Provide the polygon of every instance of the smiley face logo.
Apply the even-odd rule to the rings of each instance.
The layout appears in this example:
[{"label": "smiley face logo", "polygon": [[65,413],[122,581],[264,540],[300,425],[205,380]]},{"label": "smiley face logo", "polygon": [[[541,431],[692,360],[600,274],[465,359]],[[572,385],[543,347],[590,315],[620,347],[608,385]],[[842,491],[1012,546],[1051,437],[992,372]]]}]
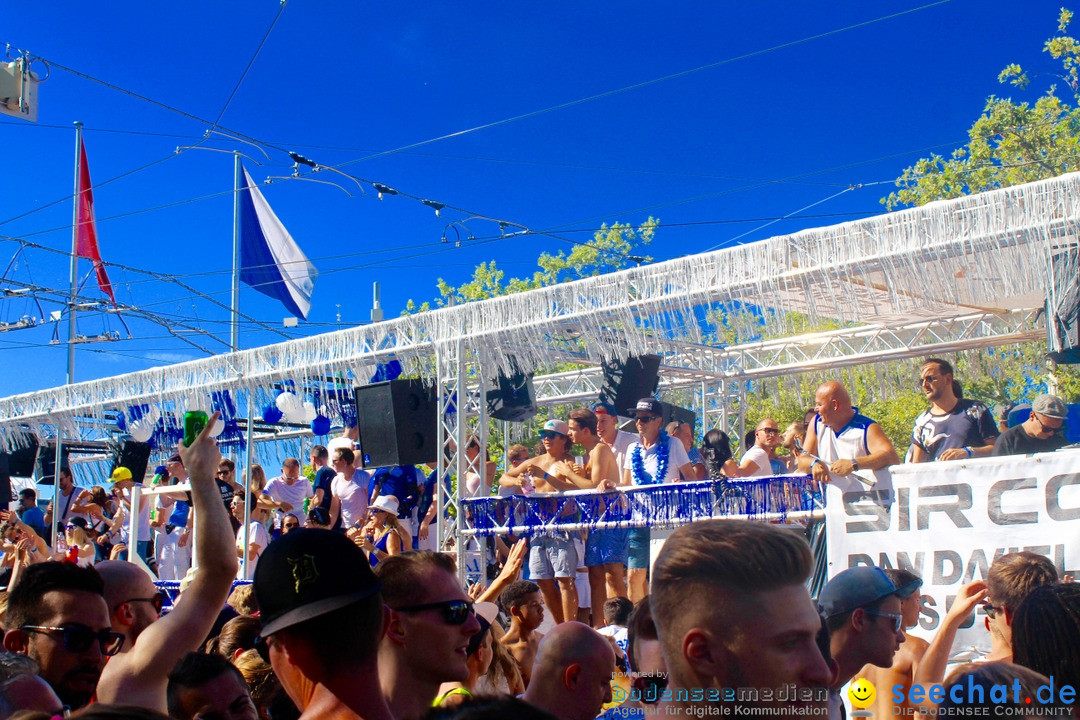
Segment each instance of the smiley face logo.
[{"label": "smiley face logo", "polygon": [[853,706],[859,709],[864,709],[870,706],[874,702],[876,695],[876,687],[863,677],[850,684],[848,691],[849,700]]}]

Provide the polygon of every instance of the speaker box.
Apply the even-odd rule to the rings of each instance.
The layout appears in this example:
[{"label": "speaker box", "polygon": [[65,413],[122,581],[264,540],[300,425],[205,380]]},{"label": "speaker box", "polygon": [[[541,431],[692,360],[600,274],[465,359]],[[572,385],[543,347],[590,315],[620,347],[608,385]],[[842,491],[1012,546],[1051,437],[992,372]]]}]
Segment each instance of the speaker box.
[{"label": "speaker box", "polygon": [[21,477],[26,478],[33,477],[37,461],[39,447],[36,437],[32,437],[28,445],[18,448],[10,453],[0,453],[0,476],[9,477]]},{"label": "speaker box", "polygon": [[437,435],[437,402],[435,388],[424,384],[421,380],[409,379],[372,384],[356,388],[355,393],[360,450],[364,466],[380,467],[421,464],[434,461],[438,458]]},{"label": "speaker box", "polygon": [[662,408],[663,425],[666,429],[667,424],[673,421],[677,421],[690,424],[692,428],[696,425],[696,414],[691,410],[677,406],[665,402],[661,402]]},{"label": "speaker box", "polygon": [[[38,477],[40,482],[48,484],[56,482],[55,464],[56,450],[56,445],[47,445],[41,449],[38,455],[38,460],[40,471]],[[69,448],[65,444],[61,449],[61,467],[69,468]]]},{"label": "speaker box", "polygon": [[639,399],[655,394],[659,379],[658,373],[661,360],[659,355],[644,355],[628,358],[625,362],[603,363],[604,387],[600,394],[600,401],[614,404],[619,415],[632,417],[634,407]]},{"label": "speaker box", "polygon": [[113,469],[121,466],[126,468],[131,472],[133,480],[140,483],[145,477],[151,449],[149,444],[129,440],[125,442]]},{"label": "speaker box", "polygon": [[500,420],[515,422],[522,422],[531,418],[537,413],[533,383],[533,374],[516,373],[508,377],[501,374],[496,380],[493,387],[487,391],[486,396],[489,417]]}]

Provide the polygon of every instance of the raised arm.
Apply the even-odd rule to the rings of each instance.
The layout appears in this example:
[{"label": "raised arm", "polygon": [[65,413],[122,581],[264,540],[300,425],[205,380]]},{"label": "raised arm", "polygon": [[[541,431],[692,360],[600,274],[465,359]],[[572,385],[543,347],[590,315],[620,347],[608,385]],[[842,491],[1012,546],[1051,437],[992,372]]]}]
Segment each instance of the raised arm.
[{"label": "raised arm", "polygon": [[169,672],[185,654],[197,649],[212,627],[227,597],[238,568],[232,528],[215,482],[215,472],[221,457],[215,442],[208,434],[220,414],[215,412],[191,448],[186,448],[181,442],[179,451],[190,476],[194,510],[198,522],[194,551],[198,563],[191,582],[181,596],[172,612],[147,627],[140,635],[131,651],[110,660],[98,686],[98,701],[105,703],[125,702],[166,712],[165,694]]}]

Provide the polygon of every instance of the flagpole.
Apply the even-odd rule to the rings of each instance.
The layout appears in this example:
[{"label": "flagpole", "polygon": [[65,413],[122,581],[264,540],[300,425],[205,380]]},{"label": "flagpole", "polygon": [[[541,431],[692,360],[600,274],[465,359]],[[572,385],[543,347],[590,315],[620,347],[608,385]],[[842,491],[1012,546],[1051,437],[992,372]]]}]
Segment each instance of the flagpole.
[{"label": "flagpole", "polygon": [[242,170],[240,153],[234,151],[234,185],[233,224],[233,259],[231,313],[231,347],[233,352],[238,351],[238,321],[240,253],[241,175]]},{"label": "flagpole", "polygon": [[[241,189],[242,169],[240,152],[234,151],[233,264],[231,309],[232,313],[231,330],[231,347],[233,352],[239,351],[238,325],[240,254],[240,243]],[[247,579],[248,558],[250,542],[250,525],[251,507],[254,500],[251,496],[251,482],[250,477],[253,460],[253,436],[254,392],[249,389],[247,395],[246,460],[245,472],[242,476],[244,488],[244,514],[241,534],[243,550],[240,560],[241,577]]]},{"label": "flagpole", "polygon": [[[82,142],[82,132],[83,122],[75,121],[74,181],[72,235],[70,266],[70,287],[68,311],[68,342],[66,384],[70,385],[74,383],[76,316],[78,254],[77,244],[79,231],[79,205],[81,200],[80,161]],[[53,479],[53,511],[50,533],[52,546],[55,550],[57,530],[57,511],[59,507],[59,477],[62,464],[62,444],[61,424],[58,417],[55,421],[56,444]]]}]

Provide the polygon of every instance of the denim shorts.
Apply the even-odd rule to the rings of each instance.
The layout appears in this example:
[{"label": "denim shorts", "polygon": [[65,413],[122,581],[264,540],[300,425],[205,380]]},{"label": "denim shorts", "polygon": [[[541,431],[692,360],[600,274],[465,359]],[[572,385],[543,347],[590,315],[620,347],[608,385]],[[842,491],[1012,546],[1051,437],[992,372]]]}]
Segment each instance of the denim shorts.
[{"label": "denim shorts", "polygon": [[566,532],[546,532],[530,538],[529,574],[531,581],[575,577],[578,565],[577,551],[573,540]]},{"label": "denim shorts", "polygon": [[617,528],[613,529],[590,530],[586,544],[585,561],[586,566],[598,566],[610,563],[627,563],[629,548],[629,529]]},{"label": "denim shorts", "polygon": [[650,564],[650,548],[651,532],[649,527],[631,529],[629,533],[629,555],[627,564],[629,569],[648,569]]}]

